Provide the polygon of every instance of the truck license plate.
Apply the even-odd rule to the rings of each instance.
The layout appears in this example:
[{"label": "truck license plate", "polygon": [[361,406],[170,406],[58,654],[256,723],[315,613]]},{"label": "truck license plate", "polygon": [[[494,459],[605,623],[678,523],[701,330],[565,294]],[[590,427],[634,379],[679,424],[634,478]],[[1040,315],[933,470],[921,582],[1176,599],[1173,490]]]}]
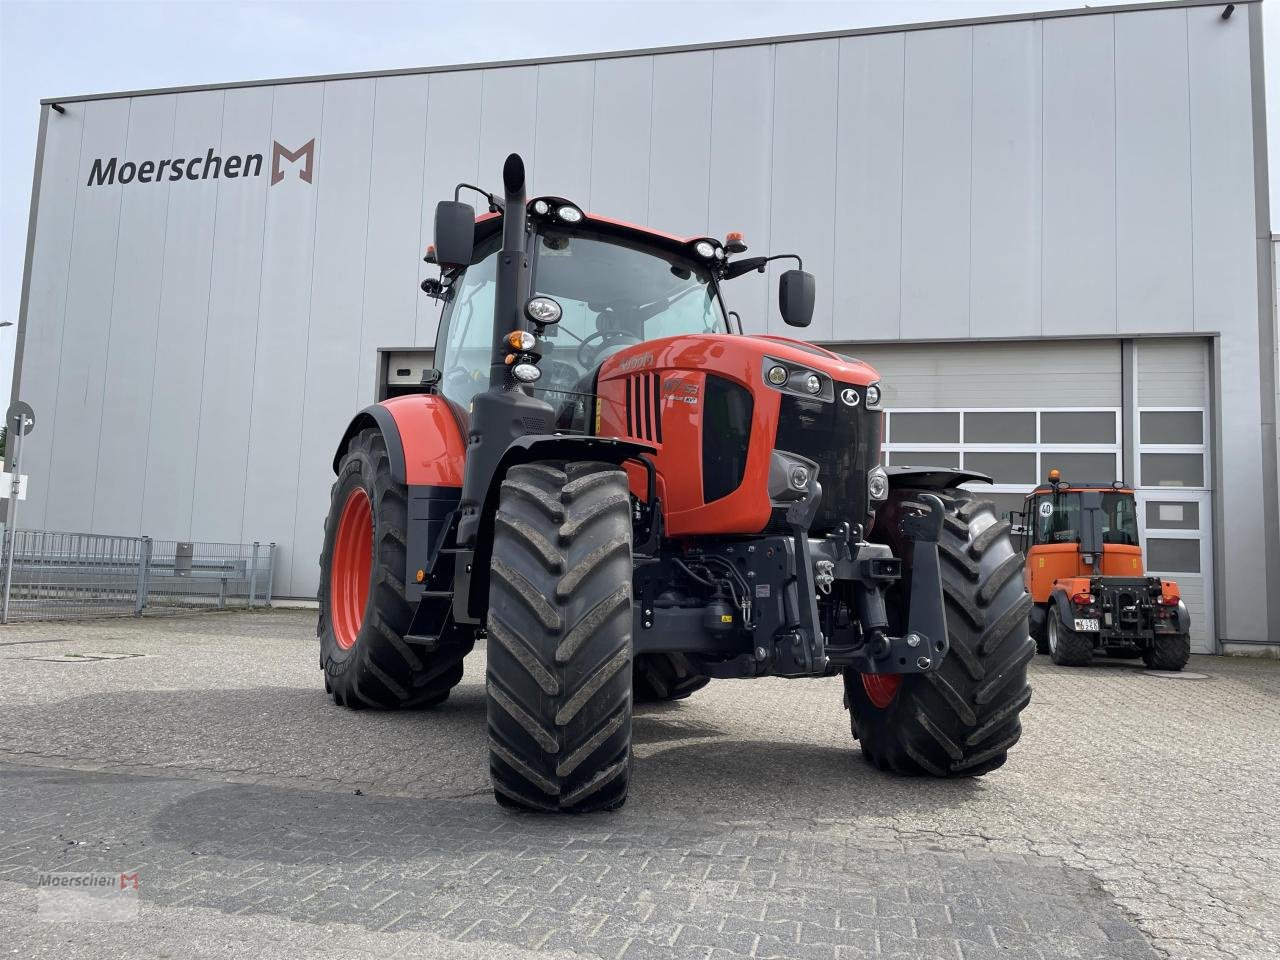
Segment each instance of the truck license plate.
[{"label": "truck license plate", "polygon": [[1099,632],[1099,623],[1097,618],[1075,618],[1075,631],[1080,632]]}]

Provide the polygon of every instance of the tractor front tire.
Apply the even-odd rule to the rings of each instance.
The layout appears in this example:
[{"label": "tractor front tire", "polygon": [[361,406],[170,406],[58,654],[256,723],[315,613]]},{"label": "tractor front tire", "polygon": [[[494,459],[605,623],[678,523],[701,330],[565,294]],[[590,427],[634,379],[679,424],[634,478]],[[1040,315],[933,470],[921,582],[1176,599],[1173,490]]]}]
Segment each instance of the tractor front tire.
[{"label": "tractor front tire", "polygon": [[1049,653],[1054,664],[1065,666],[1086,666],[1090,664],[1093,654],[1093,643],[1090,635],[1076,632],[1073,628],[1067,626],[1061,615],[1059,608],[1055,605],[1049,612],[1048,627]]},{"label": "tractor front tire", "polygon": [[545,462],[513,466],[503,480],[494,527],[487,630],[488,733],[491,777],[496,799],[505,807],[577,813],[618,808],[626,801],[632,762],[632,534],[627,474],[612,463]]},{"label": "tractor front tire", "polygon": [[[848,668],[843,676],[853,735],[861,742],[864,757],[878,768],[902,774],[973,778],[1002,766],[1021,733],[1020,714],[1032,698],[1026,668],[1036,652],[1027,627],[1031,601],[1023,585],[1023,556],[1012,547],[1008,522],[996,519],[994,504],[960,489],[895,491],[880,521],[882,534],[900,556],[910,558],[909,542],[902,540],[898,527],[903,511],[912,509],[921,494],[939,496],[947,511],[939,548],[950,650],[938,667],[924,674],[867,675]],[[890,593],[891,629],[904,629],[910,586],[906,580]]]},{"label": "tractor front tire", "polygon": [[710,678],[693,670],[686,656],[678,653],[660,654],[643,654],[636,656],[633,673],[633,693],[635,702],[665,702],[683,700],[710,683]]},{"label": "tractor front tire", "polygon": [[321,559],[317,634],[320,640],[320,663],[325,675],[325,689],[339,705],[355,709],[406,709],[432,707],[446,700],[463,675],[463,660],[473,643],[453,644],[429,653],[404,643],[403,637],[410,627],[413,611],[405,597],[407,488],[392,477],[386,443],[380,432],[369,427],[352,438],[333,485]]},{"label": "tractor front tire", "polygon": [[1142,660],[1148,669],[1176,672],[1182,670],[1189,661],[1190,651],[1190,635],[1184,634],[1156,634],[1150,644],[1141,653]]}]

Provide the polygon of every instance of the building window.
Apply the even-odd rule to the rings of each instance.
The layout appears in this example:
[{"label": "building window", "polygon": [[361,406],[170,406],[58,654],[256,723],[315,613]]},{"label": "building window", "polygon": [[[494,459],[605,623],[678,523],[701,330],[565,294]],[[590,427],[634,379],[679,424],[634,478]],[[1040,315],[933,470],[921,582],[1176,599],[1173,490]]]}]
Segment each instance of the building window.
[{"label": "building window", "polygon": [[973,488],[994,499],[1001,514],[1022,509],[1024,496],[1047,477],[1049,469],[1060,469],[1064,478],[1108,482],[1121,478],[1120,411],[1113,408],[1051,409],[984,409],[970,410],[918,409],[887,411],[885,454],[888,465],[957,468],[983,473],[993,478],[993,485],[975,484]]},{"label": "building window", "polygon": [[1206,411],[1202,408],[1144,408],[1137,411],[1139,483],[1144,487],[1182,487],[1203,489],[1209,486],[1209,452],[1206,440]]}]

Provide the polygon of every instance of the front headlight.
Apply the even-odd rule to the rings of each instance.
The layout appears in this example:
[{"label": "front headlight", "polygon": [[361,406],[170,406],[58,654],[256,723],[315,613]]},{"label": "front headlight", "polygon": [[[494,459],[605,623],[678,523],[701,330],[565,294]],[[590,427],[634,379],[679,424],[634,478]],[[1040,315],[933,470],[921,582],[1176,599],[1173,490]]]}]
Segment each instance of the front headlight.
[{"label": "front headlight", "polygon": [[878,382],[870,384],[866,391],[866,406],[873,409],[879,407],[882,399],[882,393]]},{"label": "front headlight", "polygon": [[887,499],[889,491],[889,481],[884,468],[878,465],[868,472],[868,494],[872,501],[881,502]]}]

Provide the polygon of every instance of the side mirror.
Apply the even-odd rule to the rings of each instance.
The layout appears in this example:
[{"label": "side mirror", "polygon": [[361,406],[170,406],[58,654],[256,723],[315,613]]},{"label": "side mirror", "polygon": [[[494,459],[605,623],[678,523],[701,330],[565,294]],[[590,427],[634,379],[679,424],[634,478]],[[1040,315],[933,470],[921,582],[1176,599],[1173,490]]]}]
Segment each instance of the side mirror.
[{"label": "side mirror", "polygon": [[475,211],[470,205],[459,201],[441,201],[436,205],[434,228],[434,243],[437,262],[443,267],[464,267],[470,264],[474,248],[475,222]]},{"label": "side mirror", "polygon": [[779,289],[779,308],[783,319],[789,326],[806,327],[811,323],[815,302],[815,281],[813,275],[800,270],[792,269],[781,274]]}]

